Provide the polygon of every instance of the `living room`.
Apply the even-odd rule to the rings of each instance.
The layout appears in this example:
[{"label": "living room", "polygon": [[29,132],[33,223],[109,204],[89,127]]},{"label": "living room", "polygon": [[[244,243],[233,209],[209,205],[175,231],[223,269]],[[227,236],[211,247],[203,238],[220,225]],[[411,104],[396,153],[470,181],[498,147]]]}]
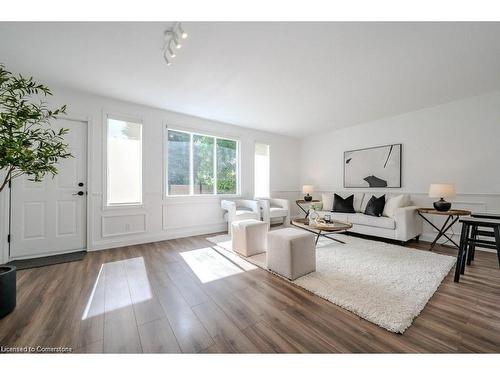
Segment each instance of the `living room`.
[{"label": "living room", "polygon": [[454,353],[498,353],[500,347],[499,304],[500,296],[500,175],[498,171],[500,127],[500,22],[422,22],[306,21],[232,22],[179,17],[177,21],[133,22],[72,22],[63,16],[56,22],[1,20],[0,29],[1,140],[0,151],[0,345],[3,353],[87,353],[90,359],[102,353],[161,353],[166,354],[231,353]]}]

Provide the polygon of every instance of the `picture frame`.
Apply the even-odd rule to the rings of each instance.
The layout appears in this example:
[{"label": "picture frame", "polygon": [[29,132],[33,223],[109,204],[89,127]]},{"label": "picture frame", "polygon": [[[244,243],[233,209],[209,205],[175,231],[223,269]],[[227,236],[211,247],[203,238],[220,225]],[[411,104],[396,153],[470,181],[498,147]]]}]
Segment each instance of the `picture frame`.
[{"label": "picture frame", "polygon": [[345,151],[343,160],[344,166],[344,188],[402,188],[402,143],[396,144],[391,144]]}]

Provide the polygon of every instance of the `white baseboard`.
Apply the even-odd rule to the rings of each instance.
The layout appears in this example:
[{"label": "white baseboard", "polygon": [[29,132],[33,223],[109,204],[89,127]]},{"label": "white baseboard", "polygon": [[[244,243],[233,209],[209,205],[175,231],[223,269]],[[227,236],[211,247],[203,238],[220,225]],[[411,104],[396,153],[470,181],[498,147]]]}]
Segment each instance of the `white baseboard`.
[{"label": "white baseboard", "polygon": [[[437,233],[432,232],[430,233],[423,233],[420,237],[421,240],[429,242],[433,242],[437,234]],[[460,234],[456,234],[452,235],[448,233],[446,234],[453,239],[458,245],[460,241]],[[477,245],[476,250],[481,251],[487,252],[496,253],[496,251],[492,249],[482,248],[478,246]],[[442,237],[438,240],[438,244],[442,244],[446,242],[449,242],[446,238]],[[450,245],[454,246],[453,244]]]},{"label": "white baseboard", "polygon": [[127,238],[116,239],[97,241],[94,242],[92,247],[87,251],[95,251],[119,247],[135,245],[174,239],[215,233],[224,231],[228,228],[226,223],[212,223],[214,224],[190,226],[168,227],[165,232],[144,235]]}]

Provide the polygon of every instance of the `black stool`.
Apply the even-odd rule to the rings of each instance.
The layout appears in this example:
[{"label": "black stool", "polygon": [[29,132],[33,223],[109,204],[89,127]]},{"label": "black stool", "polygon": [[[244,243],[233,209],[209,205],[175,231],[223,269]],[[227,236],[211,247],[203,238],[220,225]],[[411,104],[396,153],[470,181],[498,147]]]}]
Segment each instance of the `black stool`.
[{"label": "black stool", "polygon": [[[500,220],[480,217],[468,217],[459,220],[462,225],[460,244],[457,261],[454,281],[459,283],[460,275],[465,273],[465,264],[470,264],[474,257],[475,247],[477,245],[486,248],[497,250],[497,254],[499,265],[500,267]],[[494,237],[493,241],[478,239],[478,236]],[[485,231],[484,228],[489,228],[493,231]]]},{"label": "black stool", "polygon": [[[482,218],[498,220],[500,221],[500,214],[490,213],[473,213],[469,216],[477,218]],[[471,231],[471,237],[476,238],[477,236],[490,237],[494,237],[494,231],[485,231],[476,229]],[[473,244],[469,249],[467,256],[467,260],[466,264],[469,266],[474,259],[475,251],[475,244]],[[499,267],[500,265],[500,257],[499,259]]]}]

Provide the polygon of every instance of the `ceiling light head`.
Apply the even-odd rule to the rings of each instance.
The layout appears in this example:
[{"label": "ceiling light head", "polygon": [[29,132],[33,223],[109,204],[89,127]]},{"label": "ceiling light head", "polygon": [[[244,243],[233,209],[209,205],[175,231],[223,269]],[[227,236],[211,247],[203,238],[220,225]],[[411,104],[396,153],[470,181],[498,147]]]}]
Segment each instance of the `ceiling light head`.
[{"label": "ceiling light head", "polygon": [[174,58],[176,57],[175,48],[174,50],[172,41],[168,44],[167,50],[170,55],[170,57]]},{"label": "ceiling light head", "polygon": [[180,49],[182,46],[182,45],[179,40],[176,36],[174,36],[171,41],[172,44],[172,41],[176,49]]},{"label": "ceiling light head", "polygon": [[188,36],[187,31],[186,33],[179,22],[178,27],[178,33],[182,39],[187,39]]},{"label": "ceiling light head", "polygon": [[176,51],[182,48],[181,40],[188,38],[188,34],[185,32],[180,23],[176,23],[172,27],[168,29],[164,32],[164,36],[163,57],[167,65],[171,65],[172,59],[176,57],[177,54]]},{"label": "ceiling light head", "polygon": [[169,57],[168,51],[169,50],[165,49],[163,55],[163,57],[168,67],[169,66],[173,63],[172,62],[170,59],[170,55]]}]

